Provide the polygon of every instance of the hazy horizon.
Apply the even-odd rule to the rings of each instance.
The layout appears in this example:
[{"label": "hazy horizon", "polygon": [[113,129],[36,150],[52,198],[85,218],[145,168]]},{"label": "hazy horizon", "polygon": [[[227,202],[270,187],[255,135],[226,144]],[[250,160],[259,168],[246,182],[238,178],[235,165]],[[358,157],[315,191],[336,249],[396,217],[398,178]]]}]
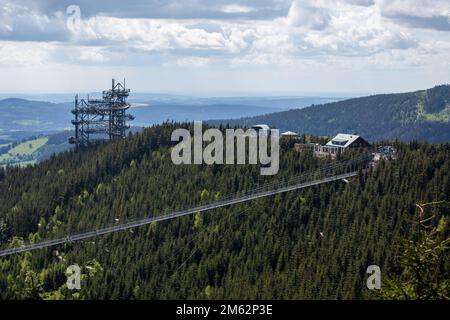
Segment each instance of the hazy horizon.
[{"label": "hazy horizon", "polygon": [[[265,92],[259,91],[135,91],[127,85],[127,87],[131,89],[131,97],[138,95],[165,95],[170,96],[202,98],[231,98],[235,97],[239,98],[244,97],[324,97],[355,97],[372,95],[377,94],[385,94],[411,92],[428,89],[441,85],[449,85],[449,83],[437,83],[428,87],[421,87],[402,90],[397,90],[393,89],[388,91],[333,91],[281,91]],[[0,98],[8,97],[15,98],[22,96],[41,96],[52,95],[56,96],[97,94],[101,94],[102,91],[109,88],[107,84],[103,88],[96,91],[86,91],[60,92],[56,91],[26,92],[4,92],[0,91]]]}]

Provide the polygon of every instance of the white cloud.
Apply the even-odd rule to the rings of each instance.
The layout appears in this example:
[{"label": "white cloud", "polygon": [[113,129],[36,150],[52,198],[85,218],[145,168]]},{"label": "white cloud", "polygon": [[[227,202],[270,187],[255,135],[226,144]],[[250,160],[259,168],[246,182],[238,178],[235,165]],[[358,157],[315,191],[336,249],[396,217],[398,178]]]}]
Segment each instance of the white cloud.
[{"label": "white cloud", "polygon": [[155,51],[177,49],[205,49],[216,50],[226,48],[226,40],[221,33],[215,32],[209,32],[200,28],[190,28],[187,22],[182,23],[174,21],[166,20],[130,19],[122,19],[98,16],[84,21],[81,25],[81,29],[78,33],[74,34],[74,41],[80,43],[94,44],[99,43],[112,43],[119,45],[135,46],[136,48],[148,51]]},{"label": "white cloud", "polygon": [[97,47],[76,47],[75,50],[70,50],[71,52],[71,59],[72,61],[84,63],[84,62],[91,63],[104,63],[109,61],[109,59],[105,54],[103,48]]},{"label": "white cloud", "polygon": [[432,29],[446,31],[450,31],[450,1],[446,0],[379,0],[379,7],[382,15],[397,23],[410,27],[425,29]]},{"label": "white cloud", "polygon": [[338,55],[350,55],[354,56],[363,55],[369,55],[380,51],[392,49],[406,49],[417,45],[409,34],[398,27],[384,20],[380,15],[377,8],[371,7],[355,10],[342,10],[331,18],[329,27],[326,32],[318,33],[311,32],[304,36],[304,41],[314,48]]},{"label": "white cloud", "polygon": [[54,48],[54,44],[39,44],[35,42],[20,42],[4,41],[0,41],[0,65],[8,67],[25,66],[30,66],[43,65],[47,61],[48,57],[48,53]]},{"label": "white cloud", "polygon": [[230,5],[226,5],[222,6],[221,10],[226,13],[247,13],[252,12],[255,10],[251,7],[237,4],[228,4]]},{"label": "white cloud", "polygon": [[375,4],[375,0],[346,0],[347,3],[360,6],[371,6]]},{"label": "white cloud", "polygon": [[40,13],[28,7],[19,4],[6,1],[0,1],[0,39],[9,40],[34,41],[65,40],[67,36],[67,30],[65,25],[65,21],[62,16],[61,12],[54,12],[50,15]]},{"label": "white cloud", "polygon": [[209,64],[211,60],[207,58],[201,57],[187,57],[183,58],[180,58],[176,60],[176,65],[183,67],[203,67]]},{"label": "white cloud", "polygon": [[294,0],[289,10],[287,18],[289,25],[296,27],[304,27],[310,29],[316,30],[320,30],[326,28],[330,20],[330,16],[328,10],[309,4],[309,2],[304,0]]},{"label": "white cloud", "polygon": [[450,13],[450,2],[447,0],[379,0],[379,6],[383,14],[392,16],[397,15],[403,15],[423,17],[428,17],[446,15],[448,16]]},{"label": "white cloud", "polygon": [[317,0],[313,2],[316,6],[318,6],[324,8],[332,8],[338,6],[344,6],[348,5],[355,6],[359,6],[366,7],[374,5],[376,3],[375,0]]}]

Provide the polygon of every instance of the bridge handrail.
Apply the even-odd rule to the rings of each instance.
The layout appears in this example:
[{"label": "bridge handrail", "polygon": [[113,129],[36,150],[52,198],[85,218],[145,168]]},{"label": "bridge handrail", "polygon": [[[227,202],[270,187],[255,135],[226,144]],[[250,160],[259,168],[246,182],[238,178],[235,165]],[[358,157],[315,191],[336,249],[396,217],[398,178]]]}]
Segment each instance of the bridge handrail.
[{"label": "bridge handrail", "polygon": [[[241,193],[237,192],[233,194],[215,201],[211,201],[192,208],[182,210],[178,210],[158,216],[152,216],[133,220],[119,225],[115,225],[93,230],[82,232],[56,239],[42,241],[17,247],[0,250],[0,257],[31,250],[87,239],[101,235],[132,228],[155,222],[172,219],[173,218],[192,214],[243,202],[284,192],[290,191],[324,183],[339,180],[357,175],[359,171],[355,171],[327,176],[326,174],[334,174],[334,170],[339,168],[346,167],[350,164],[355,163],[362,163],[363,161],[370,160],[371,156],[362,156],[345,162],[337,163],[319,169],[313,172],[306,172],[290,178],[281,182],[275,181]],[[320,177],[321,173],[324,176]]]}]

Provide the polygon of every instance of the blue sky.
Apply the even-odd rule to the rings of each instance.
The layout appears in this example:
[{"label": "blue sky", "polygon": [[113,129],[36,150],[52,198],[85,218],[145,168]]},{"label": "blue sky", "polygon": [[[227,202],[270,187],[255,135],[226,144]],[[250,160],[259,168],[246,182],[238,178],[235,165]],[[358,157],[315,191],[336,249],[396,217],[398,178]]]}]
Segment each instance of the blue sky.
[{"label": "blue sky", "polygon": [[[130,87],[139,92],[153,92],[207,94],[265,94],[364,93],[408,91],[450,82],[450,0],[237,0],[233,1],[215,0],[167,0],[90,1],[60,0],[0,0],[0,93],[75,92],[96,91],[108,86],[112,77],[119,79],[126,77]],[[79,20],[76,10],[71,5],[77,6],[80,10]]]}]

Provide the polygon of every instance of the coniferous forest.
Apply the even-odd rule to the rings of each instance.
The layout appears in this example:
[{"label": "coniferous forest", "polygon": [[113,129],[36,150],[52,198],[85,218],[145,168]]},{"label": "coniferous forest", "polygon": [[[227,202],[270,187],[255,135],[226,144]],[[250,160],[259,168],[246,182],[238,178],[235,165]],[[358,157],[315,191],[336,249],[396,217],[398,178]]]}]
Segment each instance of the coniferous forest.
[{"label": "coniferous forest", "polygon": [[[413,142],[384,141],[395,146],[398,152],[395,159],[382,160],[368,171],[362,171],[346,183],[339,181],[281,194],[194,215],[156,223],[87,240],[0,258],[0,299],[355,299],[406,298],[398,295],[381,295],[366,288],[366,270],[369,265],[380,265],[383,279],[388,283],[418,280],[406,272],[401,261],[417,252],[403,244],[422,240],[417,231],[418,204],[431,203],[421,216],[431,228],[438,228],[437,242],[449,237],[448,215],[450,211],[450,144],[433,144]],[[132,135],[122,140],[101,143],[60,154],[35,166],[23,168],[9,167],[0,170],[0,247],[5,248],[61,237],[67,234],[111,225],[175,210],[194,206],[202,201],[218,199],[238,191],[251,190],[254,186],[273,179],[287,178],[300,172],[313,169],[333,160],[314,158],[311,153],[296,153],[288,142],[281,145],[280,172],[275,177],[262,177],[257,165],[174,165],[170,158],[171,132],[181,124],[165,123]],[[449,298],[450,258],[445,242],[433,261],[433,270],[426,270],[429,283],[437,283],[435,290],[440,298]],[[74,263],[82,268],[81,290],[68,290],[66,283],[66,268]]]}]

